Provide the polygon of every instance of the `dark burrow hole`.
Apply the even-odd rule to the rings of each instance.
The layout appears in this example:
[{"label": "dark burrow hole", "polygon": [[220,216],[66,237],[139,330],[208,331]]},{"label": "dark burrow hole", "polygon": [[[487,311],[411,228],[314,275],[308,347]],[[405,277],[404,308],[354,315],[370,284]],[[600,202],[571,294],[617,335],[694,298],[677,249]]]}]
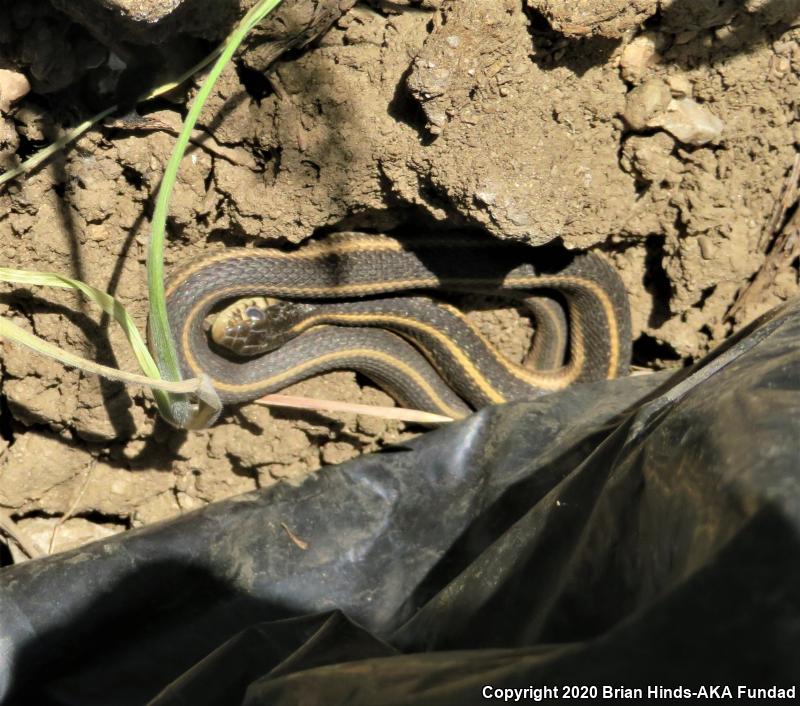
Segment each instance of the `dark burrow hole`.
[{"label": "dark burrow hole", "polygon": [[545,16],[539,11],[526,4],[522,7],[530,23],[529,28],[530,33],[535,36],[540,35],[555,36],[556,34]]},{"label": "dark burrow hole", "polygon": [[4,541],[0,541],[0,568],[2,567],[9,566],[13,564],[12,556],[10,550]]},{"label": "dark burrow hole", "polygon": [[0,438],[12,444],[15,438],[14,435],[12,416],[6,395],[0,395]]},{"label": "dark burrow hole", "polygon": [[394,94],[388,106],[388,113],[390,117],[397,121],[407,125],[417,131],[422,146],[429,146],[434,142],[437,136],[427,130],[428,119],[422,106],[412,94],[408,88],[407,81],[413,71],[413,63],[405,70],[397,84]]},{"label": "dark burrow hole", "polygon": [[17,150],[16,155],[21,163],[31,157],[43,148],[49,144],[49,142],[46,138],[41,140],[31,140],[26,137],[20,132],[18,132],[19,140],[19,146]]},{"label": "dark burrow hole", "polygon": [[144,188],[145,184],[142,174],[128,165],[123,165],[122,170],[122,175],[128,184],[134,187],[138,192]]},{"label": "dark burrow hole", "polygon": [[71,518],[79,518],[98,525],[114,525],[121,526],[128,530],[132,528],[130,519],[117,515],[105,513],[98,511],[86,511],[71,516]]},{"label": "dark burrow hole", "polygon": [[235,65],[238,78],[251,98],[260,104],[262,100],[273,93],[272,87],[266,74],[247,66],[241,62],[237,62]]},{"label": "dark burrow hole", "polygon": [[646,290],[653,298],[653,307],[648,320],[648,325],[653,328],[657,328],[664,324],[671,316],[669,305],[672,294],[671,282],[663,265],[665,255],[663,235],[651,235],[645,239],[645,265],[644,286]]},{"label": "dark burrow hole", "polygon": [[705,304],[709,297],[713,295],[716,290],[716,285],[713,285],[702,290],[700,298],[697,304],[697,308],[702,308]]},{"label": "dark burrow hole", "polygon": [[[568,37],[553,28],[544,14],[526,5],[523,10],[528,19],[533,51],[531,55],[532,61],[543,70],[549,70],[559,66],[565,66],[579,76],[588,70],[607,61],[619,45],[619,40],[600,36]],[[553,62],[553,52],[561,49],[557,59]]]},{"label": "dark burrow hole", "polygon": [[685,362],[672,346],[667,343],[659,341],[650,335],[643,333],[637,340],[633,342],[632,353],[632,364],[636,366],[650,368],[658,367],[659,364],[667,364]]}]

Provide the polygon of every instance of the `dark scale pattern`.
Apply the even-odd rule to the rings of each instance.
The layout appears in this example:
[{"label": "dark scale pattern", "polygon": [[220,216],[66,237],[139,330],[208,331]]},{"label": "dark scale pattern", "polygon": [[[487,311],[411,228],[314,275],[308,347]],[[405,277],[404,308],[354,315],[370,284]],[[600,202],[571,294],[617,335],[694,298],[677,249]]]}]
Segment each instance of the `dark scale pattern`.
[{"label": "dark scale pattern", "polygon": [[[497,360],[480,337],[458,316],[422,297],[386,299],[386,295],[415,294],[431,289],[493,293],[508,287],[520,292],[541,288],[558,291],[565,297],[570,332],[562,332],[570,347],[570,360],[581,348],[585,358],[573,381],[587,381],[608,378],[613,327],[618,328],[619,363],[610,376],[625,374],[630,358],[630,323],[627,296],[616,272],[596,255],[562,255],[562,261],[545,270],[533,264],[537,250],[483,239],[428,239],[405,244],[404,249],[385,249],[396,242],[383,236],[340,235],[330,238],[330,247],[313,257],[275,256],[275,251],[234,249],[204,255],[179,267],[167,284],[170,321],[187,374],[198,374],[189,364],[180,333],[188,326],[188,343],[200,369],[210,375],[225,403],[246,401],[328,370],[346,368],[360,371],[407,404],[439,412],[435,402],[415,389],[403,398],[403,390],[420,386],[402,376],[399,368],[343,356],[345,349],[379,346],[376,350],[400,357],[433,386],[437,394],[451,406],[458,404],[451,387],[475,408],[493,402],[480,381],[470,377],[435,336],[421,333],[418,328],[396,321],[388,327],[422,349],[446,383],[423,357],[395,336],[376,336],[377,330],[336,326],[317,333],[313,330],[254,360],[232,361],[212,351],[202,322],[214,305],[233,298],[260,296],[288,299],[317,300],[317,305],[298,306],[298,316],[327,311],[331,321],[341,314],[375,312],[399,318],[412,316],[446,334],[469,359],[485,380],[506,399],[530,398],[547,391],[522,381]],[[303,365],[301,370],[275,383],[259,385],[259,381],[280,376],[306,361],[336,352],[338,357],[316,365]],[[612,321],[597,292],[604,293],[613,308]],[[569,366],[551,372],[551,376],[562,379],[569,371]],[[342,287],[358,290],[345,304]],[[555,319],[553,326],[563,326],[567,318]],[[227,386],[239,386],[234,393]]]}]

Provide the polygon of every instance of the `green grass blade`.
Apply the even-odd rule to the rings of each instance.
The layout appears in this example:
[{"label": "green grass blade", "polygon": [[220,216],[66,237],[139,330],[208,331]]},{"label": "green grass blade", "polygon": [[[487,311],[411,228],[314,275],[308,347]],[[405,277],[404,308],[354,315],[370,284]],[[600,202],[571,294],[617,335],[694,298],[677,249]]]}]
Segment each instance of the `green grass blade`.
[{"label": "green grass blade", "polygon": [[[180,164],[199,116],[215,84],[224,68],[252,28],[279,5],[282,0],[262,0],[247,13],[224,43],[223,48],[200,88],[186,118],[163,177],[155,206],[151,229],[152,233],[148,255],[148,289],[150,301],[150,336],[158,366],[163,377],[170,380],[178,380],[182,378],[175,342],[167,319],[163,256],[167,216],[176,178]],[[168,420],[182,427],[195,426],[191,417],[192,413],[181,399],[174,399],[168,414]]]},{"label": "green grass blade", "polygon": [[[0,186],[38,167],[54,154],[64,149],[86,132],[93,126],[118,110],[118,105],[112,105],[73,128],[56,141],[36,153],[16,167],[0,174]],[[164,94],[176,88],[208,65],[218,57],[224,45],[220,45],[214,51],[171,82],[157,87],[137,97],[136,103],[147,101]]]},{"label": "green grass blade", "polygon": [[[0,280],[28,285],[70,288],[80,292],[116,320],[124,330],[140,365],[148,377],[117,371],[81,358],[38,338],[9,322],[0,320],[0,335],[60,361],[65,364],[111,378],[152,387],[160,414],[169,422],[182,428],[197,429],[212,424],[221,409],[219,398],[206,377],[183,382],[174,341],[166,315],[163,257],[166,222],[170,200],[179,166],[200,113],[223,69],[250,31],[280,4],[281,0],[261,0],[245,15],[226,40],[210,54],[174,81],[156,88],[140,96],[136,102],[146,101],[171,90],[217,59],[194,100],[165,172],[155,209],[148,261],[148,287],[150,298],[151,339],[155,355],[155,361],[143,338],[125,310],[113,297],[82,282],[54,273],[44,273],[0,268]],[[53,154],[70,144],[98,122],[117,110],[117,106],[111,106],[71,130],[54,143],[13,169],[0,175],[0,186],[40,165]]]},{"label": "green grass blade", "polygon": [[0,281],[26,286],[44,286],[71,289],[79,292],[112,317],[123,328],[141,368],[145,372],[145,376],[114,369],[80,357],[38,337],[21,328],[4,318],[0,317],[0,338],[15,342],[57,360],[63,364],[129,384],[147,386],[163,394],[167,391],[174,393],[196,394],[201,386],[201,381],[196,379],[179,383],[161,380],[158,369],[142,336],[124,307],[110,295],[82,282],[56,273],[38,272],[8,268],[0,268]]},{"label": "green grass blade", "polygon": [[106,366],[84,358],[65,350],[54,344],[38,337],[0,316],[0,339],[5,339],[24,346],[40,354],[47,356],[60,362],[66,366],[72,367],[116,381],[150,388],[154,390],[176,394],[197,394],[200,388],[200,380],[196,379],[185,380],[178,382],[166,381],[135,373],[131,373]]}]

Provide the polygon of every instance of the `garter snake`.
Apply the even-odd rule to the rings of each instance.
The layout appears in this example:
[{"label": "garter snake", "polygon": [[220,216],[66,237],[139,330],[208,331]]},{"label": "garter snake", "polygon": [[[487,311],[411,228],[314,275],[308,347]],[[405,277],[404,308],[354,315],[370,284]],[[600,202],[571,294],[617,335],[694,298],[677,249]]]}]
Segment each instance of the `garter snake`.
[{"label": "garter snake", "polygon": [[[234,248],[211,252],[180,264],[166,282],[167,310],[185,375],[207,374],[224,404],[248,401],[283,388],[298,381],[330,370],[347,369],[362,372],[405,405],[461,418],[471,408],[541,395],[579,382],[616,377],[626,373],[630,356],[630,319],[627,295],[617,274],[603,258],[592,254],[560,254],[550,266],[536,265],[542,250],[477,236],[421,237],[400,241],[388,236],[341,232],[293,250]],[[438,291],[479,293],[504,296],[534,313],[537,331],[532,352],[533,369],[511,362],[490,345],[458,309],[425,296]],[[210,342],[204,323],[210,312],[224,301],[256,296],[267,298],[264,311],[240,307],[238,317],[215,323],[212,331],[218,340],[246,354],[254,339],[269,352],[252,359],[233,359]]]}]

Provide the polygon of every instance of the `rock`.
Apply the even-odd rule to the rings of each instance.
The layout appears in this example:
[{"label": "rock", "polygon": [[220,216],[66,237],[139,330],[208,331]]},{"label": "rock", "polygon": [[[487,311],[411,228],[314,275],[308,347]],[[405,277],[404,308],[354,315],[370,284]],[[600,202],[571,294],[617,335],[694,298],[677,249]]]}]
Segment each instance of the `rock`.
[{"label": "rock", "polygon": [[31,87],[30,83],[24,74],[16,71],[0,68],[0,112],[6,113],[10,110],[11,106],[22,98],[30,91]]},{"label": "rock", "polygon": [[672,97],[669,86],[660,79],[650,79],[628,93],[623,117],[633,130],[639,131],[653,126],[653,121],[665,111]]},{"label": "rock", "polygon": [[657,12],[659,3],[655,0],[574,0],[570,3],[559,0],[527,0],[528,6],[545,16],[553,29],[565,35],[578,37],[590,35],[597,35],[610,38],[617,38],[622,36],[628,31],[640,25],[648,18]]},{"label": "rock", "polygon": [[[634,131],[640,131],[660,127],[682,143],[699,146],[718,141],[722,135],[724,124],[705,107],[685,95],[691,92],[691,85],[689,81],[675,76],[669,85],[660,79],[652,79],[631,91],[627,96],[625,111],[623,117]],[[673,95],[682,96],[674,99]]]},{"label": "rock", "polygon": [[763,15],[765,20],[765,24],[774,24],[782,21],[787,22],[797,19],[798,15],[798,7],[797,0],[745,0],[743,4],[746,12],[753,14],[759,13]]},{"label": "rock", "polygon": [[620,69],[623,79],[631,83],[636,83],[640,82],[646,71],[651,66],[658,63],[661,58],[659,52],[664,46],[664,36],[654,32],[645,32],[632,40],[624,49],[620,58]]},{"label": "rock", "polygon": [[[109,47],[116,48],[124,42],[139,45],[161,44],[180,35],[218,41],[226,37],[237,21],[255,4],[255,0],[53,0],[53,4],[104,41]],[[325,29],[354,3],[349,0],[285,0],[264,23],[268,35],[285,38],[291,36],[298,40],[290,43],[294,47],[315,36]]]},{"label": "rock", "polygon": [[681,162],[672,155],[675,146],[673,139],[666,132],[658,132],[652,135],[634,135],[625,140],[623,146],[621,164],[626,171],[635,174],[638,181],[646,183],[658,183],[675,184],[680,181],[681,173]]},{"label": "rock", "polygon": [[685,76],[681,74],[677,74],[667,78],[667,82],[670,88],[673,97],[676,98],[691,97],[693,90],[691,81]]},{"label": "rock", "polygon": [[662,128],[682,143],[699,146],[714,142],[718,142],[723,133],[724,123],[706,108],[689,97],[671,100],[663,115],[657,117],[651,121],[650,126]]},{"label": "rock", "polygon": [[52,0],[53,4],[76,22],[88,28],[110,46],[123,42],[138,44],[160,44],[180,31],[190,35],[212,40],[222,39],[235,21],[251,8],[256,0],[147,0]]}]

